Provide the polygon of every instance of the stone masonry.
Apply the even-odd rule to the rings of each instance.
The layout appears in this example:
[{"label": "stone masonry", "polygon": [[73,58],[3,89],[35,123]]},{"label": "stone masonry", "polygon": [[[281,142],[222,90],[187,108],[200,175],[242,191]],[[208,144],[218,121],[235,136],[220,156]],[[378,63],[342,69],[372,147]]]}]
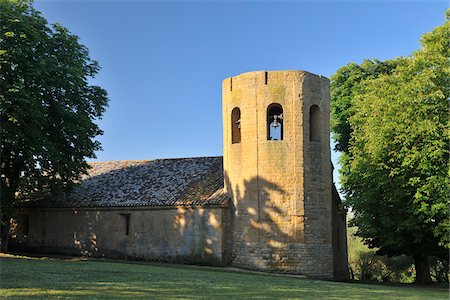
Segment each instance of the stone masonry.
[{"label": "stone masonry", "polygon": [[[241,74],[241,75],[223,80],[224,173],[225,187],[232,199],[232,263],[236,266],[252,269],[299,274],[329,279],[335,278],[334,273],[332,234],[332,171],[329,141],[329,82],[326,78],[301,71],[279,71],[269,72],[261,71]],[[268,140],[268,108],[273,103],[281,105],[283,116],[283,140]],[[240,108],[240,142],[232,143],[232,111],[236,108]],[[320,117],[316,120],[314,138],[310,137],[310,117],[315,104]],[[338,256],[334,259],[346,259],[346,252],[344,257]]]}]

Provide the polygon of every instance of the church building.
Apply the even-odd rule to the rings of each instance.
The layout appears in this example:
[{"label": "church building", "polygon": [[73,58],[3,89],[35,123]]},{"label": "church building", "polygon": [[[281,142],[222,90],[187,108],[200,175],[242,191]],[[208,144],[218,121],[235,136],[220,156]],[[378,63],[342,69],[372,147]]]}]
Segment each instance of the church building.
[{"label": "church building", "polygon": [[329,79],[303,71],[255,71],[228,78],[222,82],[223,157],[208,157],[135,161],[94,162],[78,186],[60,202],[36,198],[28,199],[21,205],[10,240],[11,249],[19,251],[49,253],[209,265],[228,266],[261,271],[304,275],[314,278],[341,280],[348,278],[346,224],[346,215],[333,182],[330,143],[330,102]]}]

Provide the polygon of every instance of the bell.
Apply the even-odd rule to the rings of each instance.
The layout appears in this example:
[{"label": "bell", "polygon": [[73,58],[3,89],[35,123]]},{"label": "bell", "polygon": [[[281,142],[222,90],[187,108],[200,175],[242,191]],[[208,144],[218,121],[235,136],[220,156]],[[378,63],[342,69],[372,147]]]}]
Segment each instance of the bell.
[{"label": "bell", "polygon": [[272,124],[272,128],[273,127],[275,128],[279,126],[278,118],[279,116],[277,115],[275,115],[273,116],[274,120]]}]

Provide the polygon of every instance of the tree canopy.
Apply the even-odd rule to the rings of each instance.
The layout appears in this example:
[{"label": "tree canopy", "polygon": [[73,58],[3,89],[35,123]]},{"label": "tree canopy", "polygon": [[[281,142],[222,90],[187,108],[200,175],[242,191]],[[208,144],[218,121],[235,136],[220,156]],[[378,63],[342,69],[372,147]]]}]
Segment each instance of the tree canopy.
[{"label": "tree canopy", "polygon": [[[0,0],[0,81],[1,155],[1,200],[2,225],[7,226],[10,208],[14,203],[17,194],[45,190],[55,195],[60,195],[85,173],[88,167],[85,158],[95,158],[94,150],[100,150],[100,143],[94,138],[102,133],[95,121],[101,117],[107,105],[107,94],[105,90],[88,82],[99,72],[99,64],[90,58],[88,49],[79,43],[79,39],[60,24],[49,25],[40,13],[34,9],[30,1],[16,1]],[[2,227],[2,241],[5,237],[5,227]]]},{"label": "tree canopy", "polygon": [[450,23],[447,17],[446,23],[421,37],[421,48],[408,57],[383,62],[377,61],[365,61],[361,65],[350,64],[340,69],[332,78],[332,128],[337,149],[343,152],[341,159],[341,177],[343,189],[346,195],[346,204],[352,208],[355,216],[352,223],[359,227],[358,233],[370,247],[379,247],[379,254],[397,255],[406,254],[414,257],[417,274],[416,281],[422,283],[430,282],[426,258],[431,255],[448,256],[450,230],[448,177],[449,141],[450,55]]}]

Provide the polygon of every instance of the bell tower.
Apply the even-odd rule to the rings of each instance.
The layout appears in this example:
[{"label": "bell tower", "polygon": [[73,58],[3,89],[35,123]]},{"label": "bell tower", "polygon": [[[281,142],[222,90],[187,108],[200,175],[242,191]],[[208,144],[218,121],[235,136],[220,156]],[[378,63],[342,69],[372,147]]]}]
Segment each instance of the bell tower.
[{"label": "bell tower", "polygon": [[246,73],[225,79],[222,85],[223,101],[224,155],[224,169],[225,187],[232,200],[231,215],[232,265],[244,268],[305,275],[329,279],[333,279],[332,210],[332,169],[330,153],[329,119],[330,113],[329,90],[329,79],[303,71],[258,71]]}]

